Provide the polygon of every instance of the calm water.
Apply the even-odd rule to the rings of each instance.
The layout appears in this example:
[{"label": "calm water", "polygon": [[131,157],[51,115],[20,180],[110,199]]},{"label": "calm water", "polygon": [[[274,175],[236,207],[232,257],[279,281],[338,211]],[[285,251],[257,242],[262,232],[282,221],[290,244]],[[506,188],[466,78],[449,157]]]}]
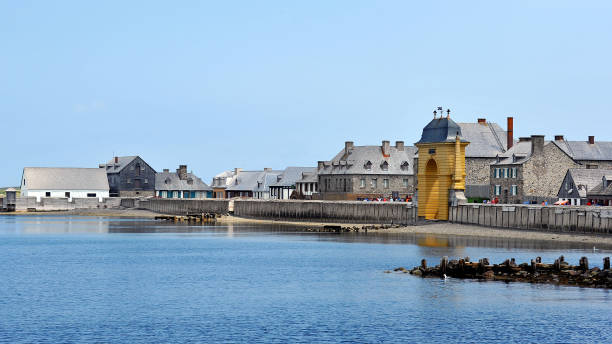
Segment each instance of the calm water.
[{"label": "calm water", "polygon": [[553,246],[547,243],[530,243],[517,240],[450,238],[432,236],[304,234],[292,232],[292,228],[241,226],[210,227],[163,224],[146,220],[64,217],[0,217],[0,342],[13,343],[45,342],[49,343],[82,342],[118,343],[219,342],[404,342],[597,343],[612,342],[612,294],[605,290],[510,283],[423,279],[403,274],[383,274],[384,270],[400,266],[413,267],[424,257],[434,264],[442,256],[488,257],[497,262],[512,256],[525,262],[538,255],[549,262],[563,253],[572,264],[585,254],[592,264],[601,266],[602,257],[611,255],[604,247],[599,252],[579,245]]}]

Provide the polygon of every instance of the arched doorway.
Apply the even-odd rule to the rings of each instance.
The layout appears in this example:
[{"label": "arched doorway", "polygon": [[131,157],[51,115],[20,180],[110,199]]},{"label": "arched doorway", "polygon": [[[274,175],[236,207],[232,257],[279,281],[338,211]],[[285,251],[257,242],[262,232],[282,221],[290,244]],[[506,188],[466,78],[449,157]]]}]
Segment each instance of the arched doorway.
[{"label": "arched doorway", "polygon": [[439,199],[439,188],[438,167],[436,162],[434,159],[430,159],[426,164],[425,175],[425,199],[421,202],[419,206],[423,206],[425,209],[425,219],[436,219],[438,215]]}]

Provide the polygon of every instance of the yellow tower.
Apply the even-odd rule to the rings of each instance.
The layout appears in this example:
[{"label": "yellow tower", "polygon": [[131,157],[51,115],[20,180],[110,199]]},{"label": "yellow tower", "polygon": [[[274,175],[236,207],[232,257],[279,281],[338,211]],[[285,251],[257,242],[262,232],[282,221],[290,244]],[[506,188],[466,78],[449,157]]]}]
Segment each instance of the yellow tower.
[{"label": "yellow tower", "polygon": [[447,116],[443,118],[441,109],[439,108],[441,117],[436,117],[438,111],[434,111],[434,118],[423,130],[421,140],[415,144],[418,149],[418,170],[417,174],[418,204],[418,216],[428,219],[448,220],[450,204],[457,204],[467,202],[464,195],[465,185],[465,149],[469,142],[461,138],[461,128],[450,117],[450,110],[447,110]]}]

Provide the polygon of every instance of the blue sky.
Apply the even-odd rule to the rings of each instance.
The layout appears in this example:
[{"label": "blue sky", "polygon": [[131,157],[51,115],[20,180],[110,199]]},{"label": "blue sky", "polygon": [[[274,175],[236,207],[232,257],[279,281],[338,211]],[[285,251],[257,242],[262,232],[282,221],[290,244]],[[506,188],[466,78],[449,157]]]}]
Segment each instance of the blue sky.
[{"label": "blue sky", "polygon": [[436,106],[450,107],[455,121],[474,121],[481,116],[504,125],[506,115],[515,116],[515,136],[564,134],[568,139],[581,140],[592,134],[598,139],[611,140],[612,23],[610,2],[530,1],[350,1],[183,1],[179,2],[131,1],[0,1],[0,113],[3,146],[0,185],[18,185],[23,166],[95,167],[115,155],[140,155],[159,171],[185,163],[208,183],[214,174],[232,168],[259,169],[265,167],[310,166],[334,156],[348,139],[358,145],[379,144],[382,139],[416,142]]}]

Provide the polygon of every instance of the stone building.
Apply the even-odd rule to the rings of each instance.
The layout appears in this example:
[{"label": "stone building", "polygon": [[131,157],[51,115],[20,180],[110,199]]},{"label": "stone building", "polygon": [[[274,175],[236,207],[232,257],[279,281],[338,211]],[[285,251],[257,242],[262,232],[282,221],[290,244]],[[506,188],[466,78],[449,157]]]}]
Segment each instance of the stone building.
[{"label": "stone building", "polygon": [[497,162],[490,165],[490,199],[497,199],[501,203],[539,203],[545,201],[551,203],[557,199],[558,192],[568,169],[582,167],[579,163],[553,142],[545,142],[543,135],[532,135],[531,138],[521,138],[518,143],[506,152],[500,155]]},{"label": "stone building", "polygon": [[226,192],[226,188],[234,184],[236,176],[241,172],[242,172],[242,168],[235,168],[234,170],[230,170],[222,172],[214,176],[212,181],[211,186],[213,190],[212,197],[218,199],[222,199],[227,198]]},{"label": "stone building", "polygon": [[105,170],[107,175],[110,188],[110,197],[153,197],[155,194],[155,179],[156,171],[139,156],[124,156],[122,157],[115,157],[105,164],[100,164],[99,167]]},{"label": "stone building", "polygon": [[170,172],[169,169],[164,169],[162,173],[157,173],[155,177],[155,187],[156,197],[163,198],[176,198],[197,199],[212,198],[212,188],[205,183],[198,177],[187,171],[187,165],[180,165],[176,172]]},{"label": "stone building", "polygon": [[313,196],[319,192],[318,185],[318,175],[316,167],[313,172],[304,172],[301,177],[296,183],[296,188],[300,195],[307,199],[311,199]]},{"label": "stone building", "polygon": [[593,169],[612,169],[612,142],[608,141],[596,141],[594,136],[589,136],[587,140],[583,141],[566,141],[562,135],[557,135],[553,142],[569,155],[577,162],[581,164],[582,168]]},{"label": "stone building", "polygon": [[466,148],[465,156],[466,158],[466,183],[465,196],[469,199],[481,198],[485,199],[489,197],[489,184],[490,186],[489,166],[497,161],[497,156],[504,153],[515,144],[513,136],[513,117],[507,117],[507,131],[504,131],[500,125],[493,122],[489,122],[484,118],[479,118],[477,123],[457,123],[461,130],[462,138],[470,143]]},{"label": "stone building", "polygon": [[330,200],[353,200],[369,198],[409,197],[414,194],[416,181],[414,167],[416,148],[411,146],[405,146],[403,141],[397,141],[395,146],[391,146],[389,141],[382,141],[382,146],[355,146],[353,142],[347,141],[344,148],[331,161],[319,161],[317,169],[319,193],[318,197]]},{"label": "stone building", "polygon": [[277,176],[277,181],[270,185],[270,198],[275,199],[290,199],[294,191],[297,191],[297,187],[296,183],[301,179],[304,173],[311,174],[316,172],[316,167],[287,167],[281,174]]},{"label": "stone building", "polygon": [[587,198],[590,203],[594,205],[607,206],[612,206],[612,172],[603,176],[597,185],[591,190],[587,192]]},{"label": "stone building", "polygon": [[268,199],[270,198],[270,186],[278,181],[278,177],[283,171],[273,170],[270,168],[266,168],[262,171],[244,171],[240,170],[232,179],[231,185],[228,185],[225,189],[226,198],[240,197],[245,198]]},{"label": "stone building", "polygon": [[604,169],[573,168],[568,170],[557,194],[558,200],[569,201],[571,205],[583,205],[588,203],[587,194],[588,192],[593,190],[602,183],[602,179],[607,175],[612,175],[612,171]]}]

